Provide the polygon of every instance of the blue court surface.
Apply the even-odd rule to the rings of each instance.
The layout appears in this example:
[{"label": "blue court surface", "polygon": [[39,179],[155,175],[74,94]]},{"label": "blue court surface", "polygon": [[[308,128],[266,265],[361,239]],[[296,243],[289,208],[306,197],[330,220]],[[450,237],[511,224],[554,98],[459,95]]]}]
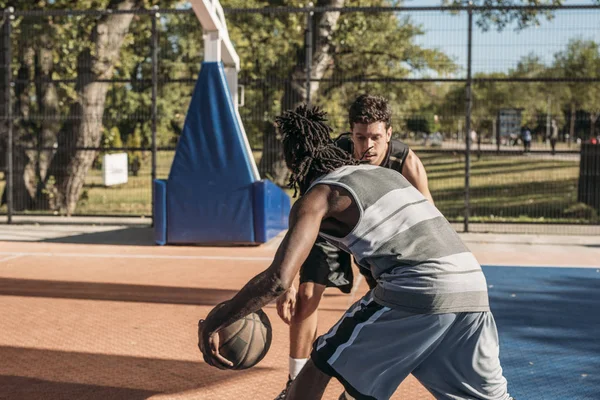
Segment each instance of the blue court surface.
[{"label": "blue court surface", "polygon": [[566,268],[485,266],[484,271],[487,280],[492,310],[497,323],[500,337],[500,354],[505,376],[508,381],[510,394],[517,399],[542,400],[556,399],[561,400],[600,399],[600,268]]}]

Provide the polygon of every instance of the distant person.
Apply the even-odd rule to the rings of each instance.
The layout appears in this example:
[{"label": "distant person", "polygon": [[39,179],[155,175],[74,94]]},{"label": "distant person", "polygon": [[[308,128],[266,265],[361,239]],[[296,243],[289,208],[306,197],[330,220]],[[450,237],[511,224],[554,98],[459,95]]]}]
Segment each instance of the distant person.
[{"label": "distant person", "polygon": [[530,152],[532,137],[531,130],[527,127],[526,126],[522,134],[522,138],[524,147],[524,152],[526,153]]},{"label": "distant person", "polygon": [[476,142],[477,143],[479,144],[478,154],[478,158],[479,160],[481,155],[480,152],[480,135],[478,135],[474,129],[470,132],[469,136],[470,142],[470,146],[471,150],[473,150]]},{"label": "distant person", "polygon": [[478,136],[475,130],[471,130],[470,135],[470,141],[472,147],[477,141],[477,136]]},{"label": "distant person", "polygon": [[558,127],[556,122],[557,121],[553,119],[551,125],[550,142],[552,155],[556,154],[555,153],[556,144],[558,140]]}]

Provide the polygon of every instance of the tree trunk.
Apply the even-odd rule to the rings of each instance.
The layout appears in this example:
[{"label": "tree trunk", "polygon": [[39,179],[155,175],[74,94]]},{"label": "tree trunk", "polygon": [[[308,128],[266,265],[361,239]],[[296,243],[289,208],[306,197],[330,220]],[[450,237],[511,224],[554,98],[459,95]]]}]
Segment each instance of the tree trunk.
[{"label": "tree trunk", "polygon": [[569,133],[568,144],[570,147],[570,144],[574,137],[575,127],[576,110],[576,106],[574,102],[572,102],[571,105],[571,112],[569,128]]},{"label": "tree trunk", "polygon": [[[0,171],[4,172],[4,179],[6,180],[7,163],[6,154],[7,150],[8,132],[7,115],[8,115],[6,91],[6,73],[7,75],[6,67],[7,63],[6,56],[6,52],[4,40],[5,26],[6,20],[2,19],[0,22],[0,99]],[[4,199],[6,195],[4,194],[0,204],[4,204],[5,200]]]},{"label": "tree trunk", "polygon": [[[91,49],[79,54],[77,67],[78,75],[76,87],[78,98],[71,108],[69,115],[69,121],[58,135],[58,150],[53,160],[50,173],[56,180],[53,199],[53,207],[69,215],[74,212],[83,187],[85,178],[97,152],[93,150],[77,150],[78,147],[96,147],[100,146],[102,120],[108,84],[95,80],[111,78],[115,64],[118,60],[120,49],[134,14],[115,14],[104,16],[93,30],[91,37]],[[132,9],[136,2],[132,0],[113,0],[108,8],[116,8],[122,10]]]},{"label": "tree trunk", "polygon": [[[334,31],[340,16],[340,12],[329,12],[317,14],[316,25],[314,31],[316,34],[313,43],[313,51],[312,78],[321,79],[329,69],[333,67],[333,55],[334,49],[331,42]],[[344,7],[345,0],[334,0],[328,1],[323,6],[334,7]],[[310,86],[311,100],[315,95],[319,88],[319,82],[311,82]]]},{"label": "tree trunk", "polygon": [[590,113],[590,125],[591,123],[590,130],[590,135],[593,139],[595,136],[595,130],[596,126],[595,126],[597,121],[600,116],[600,112],[596,112],[594,113]]},{"label": "tree trunk", "polygon": [[[313,55],[311,65],[311,79],[321,79],[332,64],[333,60],[332,35],[336,27],[340,12],[317,13],[313,19],[313,39],[312,43]],[[281,140],[272,124],[269,124],[263,138],[263,155],[259,164],[260,173],[268,176],[277,184],[281,186],[286,184],[288,172],[284,162]],[[296,63],[287,80],[281,102],[282,112],[295,107],[307,99],[305,51],[297,51]],[[323,0],[317,2],[317,6],[332,7],[343,7],[346,0]],[[310,86],[311,100],[319,89],[319,82],[311,81]]]},{"label": "tree trunk", "polygon": [[30,81],[34,78],[34,49],[30,45],[27,38],[23,38],[21,47],[19,51],[19,61],[20,65],[17,75],[17,83],[15,87],[15,109],[14,113],[18,118],[18,123],[13,124],[13,175],[13,209],[18,212],[30,208],[36,187],[35,176],[35,170],[32,151],[24,149],[32,146],[33,140],[32,134],[35,130],[35,122],[31,119],[32,107],[32,97]]},{"label": "tree trunk", "polygon": [[59,108],[59,101],[55,84],[49,81],[52,77],[53,65],[54,67],[51,41],[46,36],[41,38],[41,47],[36,50],[36,96],[38,103],[39,114],[43,117],[40,125],[36,142],[37,148],[34,154],[35,169],[37,186],[34,200],[34,208],[39,209],[48,209],[48,200],[44,193],[47,174],[54,152],[54,147],[56,143],[57,133],[60,128],[60,123],[57,117],[60,113]]},{"label": "tree trunk", "polygon": [[[15,112],[19,117],[20,123],[15,125],[14,135],[15,141],[13,156],[14,175],[13,182],[13,207],[15,211],[22,211],[26,209],[43,209],[48,207],[44,191],[46,174],[50,163],[53,152],[41,148],[54,146],[56,134],[60,126],[56,119],[51,118],[58,114],[59,102],[54,83],[39,81],[51,78],[53,64],[51,43],[48,37],[44,36],[40,39],[42,45],[36,49],[30,44],[19,50],[20,67],[17,76],[19,81],[15,87],[16,100],[15,105]],[[39,124],[30,117],[33,110],[32,98],[37,99],[37,114],[44,117]],[[35,79],[35,97],[31,94],[33,86],[29,83]],[[22,44],[28,43],[28,38],[23,37]]]}]

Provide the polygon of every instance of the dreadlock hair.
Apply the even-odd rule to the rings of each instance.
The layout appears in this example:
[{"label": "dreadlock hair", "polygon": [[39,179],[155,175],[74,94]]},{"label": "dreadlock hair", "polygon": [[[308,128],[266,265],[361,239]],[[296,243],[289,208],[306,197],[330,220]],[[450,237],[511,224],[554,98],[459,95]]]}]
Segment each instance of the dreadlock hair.
[{"label": "dreadlock hair", "polygon": [[326,113],[317,107],[309,107],[305,104],[301,104],[293,110],[286,111],[275,119],[276,124],[282,136],[284,156],[287,167],[292,171],[289,180],[289,187],[294,189],[294,198],[299,190],[301,195],[305,193],[312,181],[317,178],[345,165],[355,165],[360,164],[350,154],[336,146],[330,136],[332,129],[326,122]]}]

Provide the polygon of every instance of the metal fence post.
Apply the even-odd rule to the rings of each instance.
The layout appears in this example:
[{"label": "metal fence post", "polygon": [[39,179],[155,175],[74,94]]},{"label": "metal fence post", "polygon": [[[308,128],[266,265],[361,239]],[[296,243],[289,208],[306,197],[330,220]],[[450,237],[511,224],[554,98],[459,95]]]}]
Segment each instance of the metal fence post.
[{"label": "metal fence post", "polygon": [[8,142],[7,143],[7,164],[6,187],[7,221],[8,225],[12,223],[13,209],[13,181],[14,177],[13,164],[13,149],[14,145],[13,130],[13,117],[12,84],[13,86],[11,63],[12,56],[11,51],[11,24],[14,19],[14,7],[9,7],[5,12],[4,34],[3,36],[6,60],[5,65],[6,70],[5,75],[6,105],[6,115]]},{"label": "metal fence post", "polygon": [[[152,91],[151,100],[152,104],[151,115],[151,127],[152,137],[151,150],[152,154],[151,179],[152,211],[152,226],[154,226],[154,203],[155,199],[154,190],[154,182],[157,177],[156,171],[157,167],[157,89],[158,81],[157,77],[158,69],[158,43],[157,20],[161,15],[157,12],[152,15],[152,37],[151,41],[152,55]],[[156,5],[154,8],[157,9]]]},{"label": "metal fence post", "polygon": [[468,15],[468,30],[467,53],[467,70],[466,93],[466,99],[465,140],[465,199],[464,222],[464,232],[469,232],[470,202],[470,171],[471,167],[470,163],[471,137],[470,133],[471,131],[472,94],[472,37],[473,19],[472,2],[469,0]]},{"label": "metal fence post", "polygon": [[[306,103],[310,105],[311,99],[311,88],[312,66],[313,30],[313,11],[307,12],[306,25],[305,51],[306,75]],[[308,5],[310,9],[314,6],[312,2]]]}]

